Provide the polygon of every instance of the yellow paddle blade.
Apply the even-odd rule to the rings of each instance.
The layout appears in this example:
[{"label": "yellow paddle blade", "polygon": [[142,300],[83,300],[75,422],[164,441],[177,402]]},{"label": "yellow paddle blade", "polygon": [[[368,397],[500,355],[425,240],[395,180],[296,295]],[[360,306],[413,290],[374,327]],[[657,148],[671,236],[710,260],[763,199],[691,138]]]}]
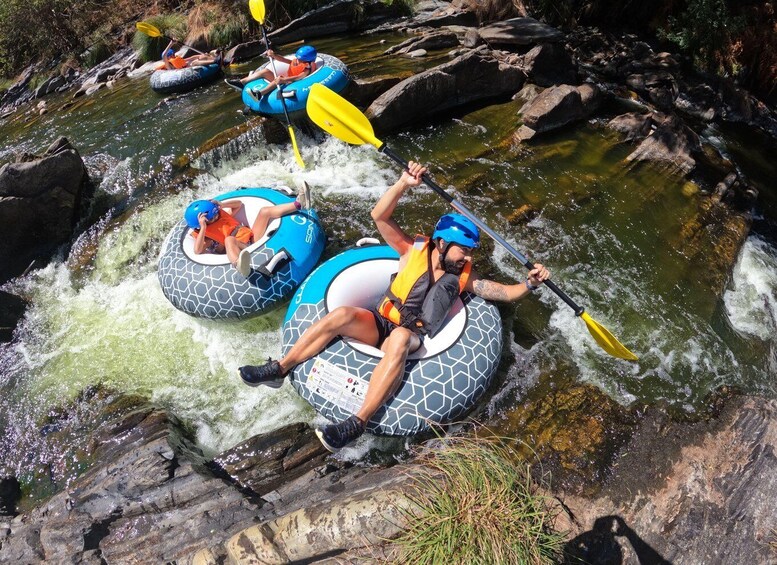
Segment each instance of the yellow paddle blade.
[{"label": "yellow paddle blade", "polygon": [[253,18],[262,25],[264,24],[265,14],[265,5],[263,0],[249,0],[249,9]]},{"label": "yellow paddle blade", "polygon": [[350,144],[359,145],[367,143],[372,145],[379,149],[384,144],[375,137],[373,129],[368,119],[352,104],[322,84],[316,83],[311,86],[306,108],[308,115],[313,122],[330,134]]},{"label": "yellow paddle blade", "polygon": [[162,37],[163,35],[160,30],[156,27],[146,22],[137,22],[136,25],[137,30],[151,37]]},{"label": "yellow paddle blade", "polygon": [[300,167],[304,169],[305,165],[298,148],[294,132],[290,123],[288,128],[294,151],[296,160]]},{"label": "yellow paddle blade", "polygon": [[584,311],[581,316],[586,324],[589,331],[599,346],[612,356],[623,359],[637,362],[638,358],[615,338],[609,331],[594,320]]}]

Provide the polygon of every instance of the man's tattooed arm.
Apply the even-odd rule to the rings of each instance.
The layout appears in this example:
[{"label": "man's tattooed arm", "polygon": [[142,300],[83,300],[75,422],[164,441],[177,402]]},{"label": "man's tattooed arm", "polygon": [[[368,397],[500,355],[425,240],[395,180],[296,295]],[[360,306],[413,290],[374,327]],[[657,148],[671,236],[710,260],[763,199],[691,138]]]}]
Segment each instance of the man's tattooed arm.
[{"label": "man's tattooed arm", "polygon": [[473,289],[475,294],[486,300],[505,301],[509,301],[517,298],[509,296],[504,285],[488,280],[482,279],[478,279],[473,282]]}]

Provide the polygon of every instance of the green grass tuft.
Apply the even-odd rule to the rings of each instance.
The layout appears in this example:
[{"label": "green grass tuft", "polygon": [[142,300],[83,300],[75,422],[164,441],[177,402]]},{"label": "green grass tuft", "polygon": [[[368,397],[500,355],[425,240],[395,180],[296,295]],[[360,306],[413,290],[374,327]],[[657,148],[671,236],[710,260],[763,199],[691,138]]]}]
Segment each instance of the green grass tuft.
[{"label": "green grass tuft", "polygon": [[[185,16],[178,14],[167,14],[148,18],[144,21],[158,28],[163,34],[180,41],[187,35],[187,20]],[[132,40],[132,45],[140,54],[140,59],[145,62],[150,61],[161,59],[161,53],[168,43],[168,39],[162,38],[153,38],[137,30]]]},{"label": "green grass tuft", "polygon": [[208,32],[208,42],[211,47],[216,48],[228,48],[244,41],[248,36],[249,24],[248,19],[244,14],[239,14],[224,21],[212,24]]},{"label": "green grass tuft", "polygon": [[418,480],[416,491],[412,498],[418,509],[407,513],[408,526],[395,542],[399,555],[398,562],[421,564],[456,563],[481,564],[548,564],[558,562],[565,539],[563,535],[552,530],[550,524],[555,515],[549,499],[539,493],[526,462],[519,460],[500,438],[447,438],[440,441],[441,446],[421,458],[430,470]]}]

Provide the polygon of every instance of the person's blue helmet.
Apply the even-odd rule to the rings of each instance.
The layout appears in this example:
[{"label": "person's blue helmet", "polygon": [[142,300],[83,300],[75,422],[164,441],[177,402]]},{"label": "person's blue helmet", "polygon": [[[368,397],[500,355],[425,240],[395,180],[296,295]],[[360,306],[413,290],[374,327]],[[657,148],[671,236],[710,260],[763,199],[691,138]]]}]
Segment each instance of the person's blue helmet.
[{"label": "person's blue helmet", "polygon": [[462,214],[454,213],[451,213],[441,216],[436,225],[435,230],[432,236],[433,241],[439,238],[449,243],[455,243],[464,247],[473,248],[479,247],[480,237],[479,229],[473,222]]},{"label": "person's blue helmet", "polygon": [[171,48],[164,51],[163,50],[162,57],[163,59],[166,55],[169,58],[174,56],[175,54],[175,50]]},{"label": "person's blue helmet", "polygon": [[317,57],[317,50],[312,46],[308,45],[304,45],[296,50],[295,54],[295,58],[303,62],[314,62]]},{"label": "person's blue helmet", "polygon": [[198,217],[202,213],[206,214],[206,220],[211,221],[217,216],[219,208],[216,204],[208,200],[196,200],[189,205],[185,211],[184,218],[189,227],[193,229],[197,229],[200,227]]}]

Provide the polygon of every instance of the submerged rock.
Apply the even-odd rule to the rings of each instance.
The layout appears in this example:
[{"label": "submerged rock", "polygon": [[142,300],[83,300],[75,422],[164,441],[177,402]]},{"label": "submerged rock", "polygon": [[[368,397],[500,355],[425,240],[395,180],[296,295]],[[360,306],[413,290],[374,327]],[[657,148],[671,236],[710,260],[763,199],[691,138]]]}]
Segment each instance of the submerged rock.
[{"label": "submerged rock", "polygon": [[564,85],[548,88],[527,103],[521,110],[524,124],[515,132],[514,139],[519,142],[531,139],[537,134],[557,129],[585,118],[594,113],[601,103],[600,89],[595,85],[585,84],[579,87]]}]

